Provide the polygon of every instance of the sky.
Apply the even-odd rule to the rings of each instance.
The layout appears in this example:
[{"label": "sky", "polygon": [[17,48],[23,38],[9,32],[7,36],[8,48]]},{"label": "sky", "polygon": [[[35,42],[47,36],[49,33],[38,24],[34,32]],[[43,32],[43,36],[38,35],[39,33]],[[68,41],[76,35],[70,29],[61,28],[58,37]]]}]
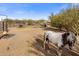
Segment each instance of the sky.
[{"label": "sky", "polygon": [[[47,21],[48,17],[49,15],[50,17],[51,13],[55,14],[59,13],[62,9],[66,9],[69,5],[68,3],[0,3],[0,14],[7,15],[9,17],[7,18],[18,19],[31,19],[35,20],[42,19],[46,19]],[[1,19],[1,15],[0,16]]]}]

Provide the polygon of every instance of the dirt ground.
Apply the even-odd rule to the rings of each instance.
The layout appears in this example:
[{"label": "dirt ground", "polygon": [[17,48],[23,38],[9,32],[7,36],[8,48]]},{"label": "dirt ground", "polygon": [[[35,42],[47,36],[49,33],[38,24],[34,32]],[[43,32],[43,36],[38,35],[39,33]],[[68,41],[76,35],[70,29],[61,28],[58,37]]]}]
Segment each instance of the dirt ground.
[{"label": "dirt ground", "polygon": [[[27,27],[25,28],[10,28],[9,31],[9,35],[5,37],[4,36],[1,40],[0,38],[0,55],[3,56],[56,56],[57,55],[56,50],[53,46],[50,46],[50,48],[49,53],[45,51],[44,52],[43,45],[43,35],[45,31],[48,31],[42,28],[31,27]],[[63,54],[61,55],[66,56],[79,56],[78,52],[79,54],[79,50],[78,45],[76,51],[77,49],[77,53],[75,53],[72,51],[66,50],[68,49],[63,50]]]}]

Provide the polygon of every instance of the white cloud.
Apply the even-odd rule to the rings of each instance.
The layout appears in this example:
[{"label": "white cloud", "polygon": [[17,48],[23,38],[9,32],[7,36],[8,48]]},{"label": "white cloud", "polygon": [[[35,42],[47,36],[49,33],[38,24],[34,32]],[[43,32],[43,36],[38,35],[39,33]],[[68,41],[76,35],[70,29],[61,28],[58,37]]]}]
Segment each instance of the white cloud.
[{"label": "white cloud", "polygon": [[7,17],[5,16],[0,16],[0,21],[1,21]]}]

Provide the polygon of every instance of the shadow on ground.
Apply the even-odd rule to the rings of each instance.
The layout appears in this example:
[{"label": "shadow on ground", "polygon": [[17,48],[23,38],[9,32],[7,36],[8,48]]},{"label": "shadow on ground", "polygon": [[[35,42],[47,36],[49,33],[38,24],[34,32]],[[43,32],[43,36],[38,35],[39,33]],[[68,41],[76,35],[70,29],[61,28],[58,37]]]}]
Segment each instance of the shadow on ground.
[{"label": "shadow on ground", "polygon": [[0,38],[3,39],[7,39],[12,37],[16,35],[14,34],[6,34],[8,35],[4,35]]},{"label": "shadow on ground", "polygon": [[[51,53],[46,52],[43,48],[43,40],[41,39],[43,39],[42,35],[38,35],[38,37],[35,37],[35,41],[36,40],[32,45],[31,47],[35,49],[33,52],[33,50],[29,50],[30,53],[34,53],[36,55],[42,56],[40,55],[52,56],[52,55],[55,56],[56,54],[56,50],[52,48],[52,50],[51,48],[49,52]],[[38,51],[38,52],[37,53],[37,51]]]},{"label": "shadow on ground", "polygon": [[[57,56],[57,52],[56,51],[57,49],[52,46],[50,46],[49,51],[49,53],[44,50],[43,47],[43,39],[42,35],[37,35],[39,36],[35,37],[35,41],[36,40],[32,45],[31,47],[35,49],[36,50],[29,50],[29,52],[34,54],[37,55],[42,56],[40,55],[51,56]],[[64,48],[62,54],[62,56],[79,56],[79,54],[77,54],[70,50],[66,48]]]},{"label": "shadow on ground", "polygon": [[61,30],[57,28],[56,28],[46,27],[48,28],[43,28],[43,30],[48,30],[58,32],[65,32],[67,30]]}]

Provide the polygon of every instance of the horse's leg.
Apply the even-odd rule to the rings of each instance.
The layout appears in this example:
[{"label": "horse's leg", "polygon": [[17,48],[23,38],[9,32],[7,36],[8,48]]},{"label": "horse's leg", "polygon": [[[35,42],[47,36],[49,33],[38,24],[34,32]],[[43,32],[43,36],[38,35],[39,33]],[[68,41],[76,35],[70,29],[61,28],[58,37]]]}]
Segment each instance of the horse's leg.
[{"label": "horse's leg", "polygon": [[49,49],[49,42],[48,41],[44,41],[44,45],[43,45],[45,50]]},{"label": "horse's leg", "polygon": [[70,50],[72,50],[72,46],[73,46],[72,42],[69,41],[68,44]]},{"label": "horse's leg", "polygon": [[64,46],[65,45],[59,44],[58,43],[58,48],[57,52],[58,56],[61,56],[62,54],[62,50]]},{"label": "horse's leg", "polygon": [[49,48],[49,41],[45,41],[44,44],[44,48],[45,52],[49,54],[50,53]]},{"label": "horse's leg", "polygon": [[49,42],[48,35],[46,38],[44,35],[44,49],[47,49],[45,48],[49,49]]},{"label": "horse's leg", "polygon": [[61,56],[62,54],[62,49],[60,48],[58,48],[57,51],[58,56]]},{"label": "horse's leg", "polygon": [[48,39],[47,43],[46,47],[47,45],[46,49],[47,47],[47,52],[50,53],[49,48],[49,41]]}]

